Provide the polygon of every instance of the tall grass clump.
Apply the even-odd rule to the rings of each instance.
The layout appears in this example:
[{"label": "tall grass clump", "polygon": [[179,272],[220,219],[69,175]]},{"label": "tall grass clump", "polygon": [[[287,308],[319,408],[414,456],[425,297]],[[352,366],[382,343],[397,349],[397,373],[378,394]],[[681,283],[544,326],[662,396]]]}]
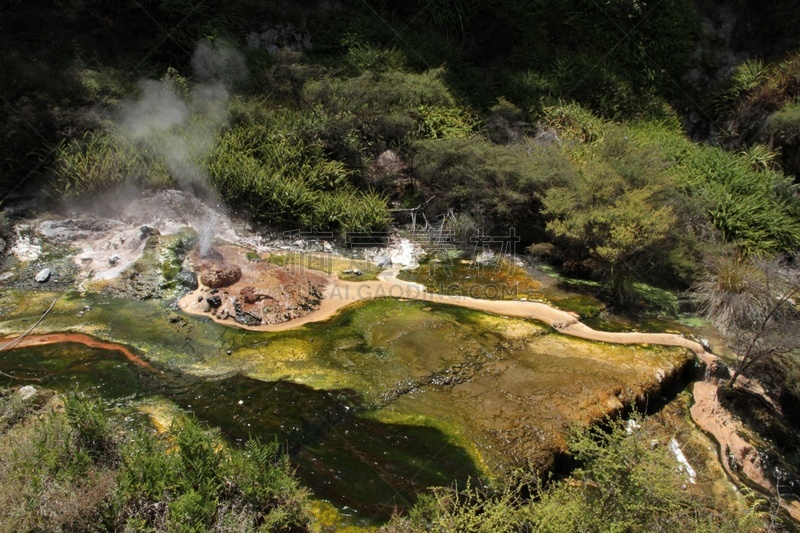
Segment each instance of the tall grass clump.
[{"label": "tall grass clump", "polygon": [[676,128],[667,124],[654,122],[642,122],[626,128],[631,137],[660,151],[667,162],[666,170],[678,188],[686,193],[687,205],[693,204],[696,211],[702,212],[708,225],[716,236],[703,229],[703,221],[687,221],[709,241],[722,239],[739,247],[746,254],[759,254],[792,253],[800,244],[800,195],[791,178],[780,171],[774,170],[774,154],[763,146],[755,145],[737,153],[717,147],[698,145],[692,142]]},{"label": "tall grass clump", "polygon": [[229,449],[217,431],[209,430],[189,416],[175,421],[167,435],[158,436],[143,431],[123,446],[124,465],[120,474],[120,488],[117,498],[117,525],[124,529],[191,530],[221,530],[304,531],[308,529],[310,518],[307,507],[308,492],[295,480],[287,458],[280,450],[277,443],[263,444],[256,440],[249,441],[243,449]]},{"label": "tall grass clump", "polygon": [[172,182],[172,178],[164,165],[146,151],[108,133],[100,130],[87,131],[81,138],[61,142],[54,148],[55,158],[51,171],[53,177],[52,188],[55,195],[64,198],[74,198],[103,191],[126,182],[148,187],[166,186]]},{"label": "tall grass clump", "polygon": [[800,245],[800,196],[790,178],[778,171],[754,168],[746,157],[714,147],[696,146],[679,158],[674,168],[676,179],[690,194],[698,196],[706,208],[711,221],[725,240],[735,243],[746,254],[770,254],[796,251]]},{"label": "tall grass clump", "polygon": [[294,133],[273,129],[267,124],[242,123],[226,132],[208,163],[209,173],[214,184],[227,201],[246,208],[254,218],[268,223],[285,226],[293,225],[338,231],[364,231],[383,229],[390,219],[385,198],[375,192],[358,190],[351,182],[352,173],[342,162],[326,158],[320,142],[307,141]]}]

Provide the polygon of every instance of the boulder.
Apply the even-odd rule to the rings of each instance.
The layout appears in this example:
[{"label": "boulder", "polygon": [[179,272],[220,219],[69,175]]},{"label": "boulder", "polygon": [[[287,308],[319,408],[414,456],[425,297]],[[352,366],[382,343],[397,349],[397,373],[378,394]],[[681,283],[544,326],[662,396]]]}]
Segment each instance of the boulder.
[{"label": "boulder", "polygon": [[148,225],[144,225],[139,228],[139,239],[144,240],[152,235],[158,235],[160,234],[157,229],[156,229]]},{"label": "boulder", "polygon": [[51,274],[51,270],[49,268],[45,268],[40,271],[35,275],[34,280],[39,283],[43,283],[47,282],[50,278]]},{"label": "boulder", "polygon": [[22,400],[27,400],[32,397],[36,395],[37,389],[32,386],[28,385],[22,387],[18,390],[18,394]]},{"label": "boulder", "polygon": [[205,286],[212,288],[217,288],[229,286],[235,283],[241,279],[242,273],[241,268],[235,265],[214,265],[209,267],[201,273],[200,280]]},{"label": "boulder", "polygon": [[729,380],[731,376],[731,371],[721,360],[715,360],[708,364],[705,371],[705,379],[714,381]]},{"label": "boulder", "polygon": [[208,303],[209,308],[215,309],[219,308],[222,304],[222,302],[221,297],[217,295],[218,296],[212,296],[206,299],[207,304]]},{"label": "boulder", "polygon": [[193,291],[198,288],[198,281],[197,277],[193,272],[186,270],[181,270],[175,277],[176,282],[181,286]]}]

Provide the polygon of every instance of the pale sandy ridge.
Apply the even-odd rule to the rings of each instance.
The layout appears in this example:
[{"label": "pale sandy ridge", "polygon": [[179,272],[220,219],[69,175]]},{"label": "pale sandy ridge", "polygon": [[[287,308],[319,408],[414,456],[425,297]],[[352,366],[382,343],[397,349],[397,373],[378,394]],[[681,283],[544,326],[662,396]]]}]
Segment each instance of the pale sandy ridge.
[{"label": "pale sandy ridge", "polygon": [[[380,274],[377,281],[355,282],[344,281],[334,277],[324,292],[324,297],[319,307],[304,317],[278,324],[249,326],[213,317],[219,323],[256,331],[283,331],[328,319],[340,310],[359,301],[384,297],[414,300],[459,306],[503,316],[533,319],[544,323],[564,334],[592,341],[620,344],[651,344],[687,348],[708,366],[719,364],[719,357],[706,351],[700,343],[677,334],[597,331],[580,322],[576,314],[558,309],[542,302],[526,301],[488,300],[470,297],[445,295],[427,292],[423,286],[397,279],[395,270],[387,270]],[[715,439],[719,445],[719,459],[726,471],[735,479],[736,475],[732,470],[725,454],[730,454],[742,467],[742,474],[772,494],[775,490],[757,459],[757,451],[736,433],[737,424],[730,413],[719,404],[716,392],[718,387],[714,382],[695,382],[693,390],[694,404],[689,412],[697,426]],[[205,315],[196,299],[196,292],[182,298],[178,305],[186,312]],[[800,503],[783,501],[782,506],[794,519],[800,521]]]},{"label": "pale sandy ridge", "polygon": [[282,323],[265,325],[244,325],[212,316],[204,312],[205,303],[196,301],[200,290],[188,294],[179,301],[179,307],[187,313],[208,316],[222,324],[255,331],[283,331],[293,329],[307,324],[325,321],[342,309],[363,300],[387,297],[453,305],[504,316],[526,318],[542,322],[565,334],[589,340],[621,344],[653,344],[682,347],[692,350],[705,363],[716,361],[717,357],[707,353],[700,343],[692,341],[679,335],[630,332],[600,332],[580,323],[576,314],[558,309],[542,302],[511,300],[490,300],[471,297],[446,295],[427,292],[422,285],[397,279],[395,275],[396,270],[386,270],[379,275],[377,280],[360,282],[344,281],[334,277],[324,291],[322,300],[318,308],[303,317]]}]

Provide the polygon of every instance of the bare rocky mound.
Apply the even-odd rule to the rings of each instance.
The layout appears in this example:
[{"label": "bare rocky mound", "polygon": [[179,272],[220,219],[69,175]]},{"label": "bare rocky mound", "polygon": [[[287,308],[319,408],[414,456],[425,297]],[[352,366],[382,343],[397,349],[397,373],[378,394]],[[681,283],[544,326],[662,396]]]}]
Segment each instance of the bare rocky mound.
[{"label": "bare rocky mound", "polygon": [[242,276],[242,271],[240,267],[236,265],[216,264],[201,266],[201,273],[199,278],[202,284],[210,288],[218,288],[227,287],[239,281]]},{"label": "bare rocky mound", "polygon": [[246,258],[246,250],[235,246],[221,246],[201,256],[197,251],[191,258],[193,270],[197,273],[201,286],[195,293],[187,311],[207,313],[217,320],[226,321],[230,320],[242,325],[252,326],[278,324],[304,317],[318,308],[321,302],[323,291],[330,281],[324,275],[298,266],[278,266],[265,261],[254,261]]}]

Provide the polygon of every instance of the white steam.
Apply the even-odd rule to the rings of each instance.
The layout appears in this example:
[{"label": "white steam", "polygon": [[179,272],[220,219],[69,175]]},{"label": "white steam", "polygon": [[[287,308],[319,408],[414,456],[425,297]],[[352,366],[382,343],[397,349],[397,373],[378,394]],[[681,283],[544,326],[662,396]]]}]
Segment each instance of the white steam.
[{"label": "white steam", "polygon": [[193,190],[211,191],[204,161],[214,148],[219,131],[229,122],[227,109],[230,85],[243,77],[247,71],[243,57],[233,49],[220,46],[214,48],[204,41],[195,50],[191,61],[196,82],[184,85],[183,79],[175,75],[168,76],[161,80],[145,80],[140,83],[141,93],[137,99],[123,102],[117,117],[118,132],[130,142],[145,149],[165,164],[168,171],[181,187]]},{"label": "white steam", "polygon": [[[140,94],[138,98],[123,102],[116,117],[116,131],[124,140],[144,150],[164,165],[179,187],[190,192],[216,197],[204,164],[214,149],[220,132],[228,123],[228,104],[231,85],[246,76],[246,66],[243,56],[233,49],[222,45],[213,47],[206,41],[197,46],[192,58],[193,80],[188,82],[172,70],[161,80],[145,80],[140,83]],[[201,253],[207,253],[212,245],[216,226],[213,214],[210,210],[202,216],[203,221],[195,228],[199,233]]]}]

